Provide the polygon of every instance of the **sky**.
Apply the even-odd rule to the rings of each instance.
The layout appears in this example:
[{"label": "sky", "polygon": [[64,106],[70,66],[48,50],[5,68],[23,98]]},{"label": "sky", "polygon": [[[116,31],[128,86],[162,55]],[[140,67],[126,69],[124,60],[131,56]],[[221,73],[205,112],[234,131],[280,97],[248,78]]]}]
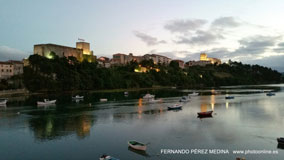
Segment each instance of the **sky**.
[{"label": "sky", "polygon": [[111,57],[116,53],[131,53],[135,55],[154,54],[161,54],[174,59],[180,59],[185,61],[198,60],[200,53],[205,52],[210,57],[220,58],[224,62],[230,60],[239,61],[243,63],[264,65],[284,73],[284,23],[283,19],[284,11],[284,2],[280,0],[240,0],[236,1],[220,0],[118,0],[24,0],[0,0],[0,62],[11,59],[19,60],[33,54],[33,44],[52,43],[74,47],[78,38],[84,39],[91,44],[91,48],[96,56],[104,56]]}]

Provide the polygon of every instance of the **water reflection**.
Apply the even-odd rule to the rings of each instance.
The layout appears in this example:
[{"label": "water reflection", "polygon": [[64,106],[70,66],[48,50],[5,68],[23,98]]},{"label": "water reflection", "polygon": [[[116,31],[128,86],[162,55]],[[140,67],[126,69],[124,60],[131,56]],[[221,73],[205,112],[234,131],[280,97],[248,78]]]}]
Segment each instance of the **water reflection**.
[{"label": "water reflection", "polygon": [[128,147],[128,150],[136,154],[140,155],[144,157],[150,157],[150,155],[145,152],[147,151],[137,150],[136,150],[130,147]]},{"label": "water reflection", "polygon": [[91,127],[94,123],[94,116],[85,114],[83,113],[80,115],[75,116],[57,115],[51,112],[49,113],[44,113],[40,115],[42,116],[37,117],[33,117],[29,120],[29,124],[30,128],[34,131],[35,138],[41,140],[47,140],[58,139],[64,136],[70,135],[75,133],[76,134],[78,138],[83,138],[90,135],[90,129]]}]

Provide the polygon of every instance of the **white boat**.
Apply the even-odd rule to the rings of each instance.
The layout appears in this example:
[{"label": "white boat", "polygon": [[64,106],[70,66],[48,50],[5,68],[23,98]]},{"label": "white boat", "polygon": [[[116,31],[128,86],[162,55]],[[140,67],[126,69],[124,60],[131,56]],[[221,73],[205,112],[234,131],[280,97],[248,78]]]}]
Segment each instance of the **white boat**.
[{"label": "white boat", "polygon": [[147,94],[144,96],[143,95],[143,99],[151,99],[155,98],[155,95]]},{"label": "white boat", "polygon": [[128,92],[124,92],[124,95],[128,95],[129,93]]},{"label": "white boat", "polygon": [[56,103],[56,100],[52,100],[44,99],[43,103],[42,101],[38,101],[37,104],[38,105],[51,105]]},{"label": "white boat", "polygon": [[188,96],[182,96],[184,97],[180,97],[182,98],[178,101],[182,102],[186,102],[190,101],[190,97]]},{"label": "white boat", "polygon": [[8,100],[6,99],[1,99],[0,104],[1,105],[3,106],[4,104],[5,106]]},{"label": "white boat", "polygon": [[198,96],[200,94],[196,92],[194,92],[190,94],[187,95],[190,96]]},{"label": "white boat", "polygon": [[139,150],[146,151],[147,146],[145,146],[147,145],[140,142],[138,142],[134,140],[130,141],[128,141],[129,148],[130,147],[134,149]]},{"label": "white boat", "polygon": [[71,98],[73,99],[84,99],[84,96],[81,96],[77,95],[73,97]]},{"label": "white boat", "polygon": [[108,100],[104,98],[102,98],[101,97],[100,102],[107,102]]},{"label": "white boat", "polygon": [[168,110],[178,110],[182,109],[182,105],[180,104],[176,104],[173,106],[168,107]]},{"label": "white boat", "polygon": [[99,160],[119,160],[119,159],[112,157],[108,155],[105,155],[105,154],[101,156]]},{"label": "white boat", "polygon": [[160,99],[156,99],[152,98],[154,99],[149,99],[149,101],[147,102],[152,103],[161,102],[162,100]]}]

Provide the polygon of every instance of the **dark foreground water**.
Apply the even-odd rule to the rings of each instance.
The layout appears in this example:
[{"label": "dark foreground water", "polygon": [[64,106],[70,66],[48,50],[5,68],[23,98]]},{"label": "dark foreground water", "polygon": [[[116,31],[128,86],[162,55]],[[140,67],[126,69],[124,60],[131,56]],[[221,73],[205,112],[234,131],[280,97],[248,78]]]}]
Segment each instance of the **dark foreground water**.
[{"label": "dark foreground water", "polygon": [[[183,109],[179,111],[168,111],[167,107],[177,103],[181,96],[192,92],[192,90],[174,90],[176,89],[143,91],[137,92],[130,92],[127,98],[122,92],[112,93],[82,93],[85,97],[84,101],[76,102],[72,100],[70,95],[44,95],[25,97],[18,97],[10,98],[7,106],[0,107],[0,160],[97,160],[101,154],[106,153],[122,160],[138,160],[142,159],[165,160],[203,160],[236,159],[236,157],[244,157],[248,160],[252,159],[263,160],[269,159],[284,160],[284,152],[276,141],[276,137],[284,137],[284,85],[272,85],[268,86],[250,86],[228,87],[219,89],[195,90],[202,94],[196,97],[192,97],[190,102],[183,103]],[[138,152],[128,148],[127,140],[138,140],[149,144],[146,152]],[[35,104],[37,100],[41,100],[47,97],[58,100],[57,106],[37,107]],[[163,101],[155,103],[145,103],[140,97],[147,92],[155,94],[157,98]],[[161,154],[161,149],[183,149],[189,154]],[[214,110],[213,117],[201,119],[197,118],[197,112]],[[257,150],[263,152],[256,154],[233,154],[233,151]],[[264,92],[270,90],[276,91],[276,96],[268,97]],[[234,100],[225,100],[225,94],[236,96]],[[97,102],[101,98],[108,98],[109,102]]]}]

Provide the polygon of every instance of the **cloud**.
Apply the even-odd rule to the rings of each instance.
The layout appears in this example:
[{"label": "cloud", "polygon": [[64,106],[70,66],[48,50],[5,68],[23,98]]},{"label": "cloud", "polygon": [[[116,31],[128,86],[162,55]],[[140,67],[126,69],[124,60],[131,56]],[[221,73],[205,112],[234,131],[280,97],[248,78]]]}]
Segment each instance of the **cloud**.
[{"label": "cloud", "polygon": [[281,36],[264,36],[258,35],[256,36],[250,37],[239,40],[241,47],[240,47],[232,53],[235,56],[246,55],[250,55],[261,54],[275,46],[275,45],[281,38]]},{"label": "cloud", "polygon": [[231,28],[240,26],[243,23],[241,22],[235,18],[233,17],[221,17],[216,19],[211,23],[212,28],[213,27],[217,27],[226,28],[228,27]]},{"label": "cloud", "polygon": [[134,33],[136,37],[137,37],[147,44],[149,46],[157,45],[159,44],[163,44],[167,42],[163,40],[159,41],[158,40],[157,38],[151,36],[144,33],[143,33],[136,31]]},{"label": "cloud", "polygon": [[187,33],[189,31],[193,31],[201,28],[201,27],[207,23],[207,21],[202,19],[192,19],[184,20],[178,19],[180,20],[173,20],[168,22],[164,27],[167,31],[168,30],[173,33]]},{"label": "cloud", "polygon": [[189,38],[188,38],[185,36],[180,36],[179,39],[180,40],[174,41],[178,44],[188,44],[203,45],[207,45],[213,43],[215,43],[217,40],[225,38],[222,35],[218,34],[209,31],[205,31],[199,30],[197,31],[196,31],[195,35]]},{"label": "cloud", "polygon": [[7,46],[0,46],[0,59],[1,61],[12,60],[22,60],[24,58],[29,56],[29,54],[23,51],[17,49],[11,48]]},{"label": "cloud", "polygon": [[274,48],[273,51],[277,53],[284,53],[284,42],[280,43],[277,45],[277,48]]}]

